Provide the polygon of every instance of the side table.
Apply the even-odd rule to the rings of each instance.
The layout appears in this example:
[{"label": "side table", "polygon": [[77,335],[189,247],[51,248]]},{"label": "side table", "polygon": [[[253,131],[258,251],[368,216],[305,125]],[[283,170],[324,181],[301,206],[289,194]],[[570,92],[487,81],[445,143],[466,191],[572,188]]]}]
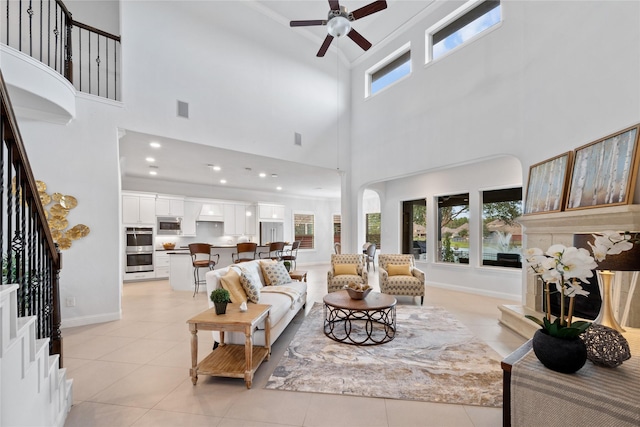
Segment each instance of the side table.
[{"label": "side table", "polygon": [[[269,317],[270,305],[249,303],[247,311],[241,312],[238,304],[228,304],[225,315],[217,315],[214,308],[209,309],[195,316],[187,321],[191,334],[191,352],[192,366],[190,373],[193,385],[197,384],[198,374],[237,378],[244,378],[247,388],[251,388],[253,376],[255,372],[264,359],[268,360],[270,355],[270,321]],[[198,347],[197,333],[199,330],[220,331],[220,345],[199,363],[197,363]],[[245,332],[245,346],[225,344],[223,334],[227,331]],[[253,332],[264,319],[266,347],[253,347]]]},{"label": "side table", "polygon": [[301,281],[307,282],[307,271],[294,270],[289,272],[291,279]]}]

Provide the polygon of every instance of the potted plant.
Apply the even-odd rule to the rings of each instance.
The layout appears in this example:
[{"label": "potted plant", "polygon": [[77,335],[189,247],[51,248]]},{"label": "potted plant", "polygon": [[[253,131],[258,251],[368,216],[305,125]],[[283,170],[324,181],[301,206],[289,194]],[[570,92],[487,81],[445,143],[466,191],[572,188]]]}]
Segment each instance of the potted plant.
[{"label": "potted plant", "polygon": [[[534,352],[538,358],[547,368],[564,373],[574,373],[583,366],[587,358],[586,346],[579,336],[592,325],[588,321],[573,321],[574,298],[579,295],[587,296],[589,292],[583,289],[579,282],[589,283],[587,279],[593,276],[593,271],[598,265],[596,260],[601,261],[607,256],[631,249],[633,245],[625,235],[613,232],[608,232],[594,236],[596,245],[591,245],[595,260],[585,248],[567,247],[560,244],[552,245],[544,252],[538,248],[527,249],[525,257],[529,266],[544,284],[546,299],[545,316],[542,320],[529,315],[524,316],[540,325],[541,329],[536,332],[532,340]],[[559,316],[552,320],[550,310],[550,295],[555,292],[561,293]]]},{"label": "potted plant", "polygon": [[225,314],[226,310],[227,304],[231,302],[229,292],[225,289],[221,288],[217,288],[211,292],[210,297],[211,301],[214,303],[215,311],[217,315]]}]

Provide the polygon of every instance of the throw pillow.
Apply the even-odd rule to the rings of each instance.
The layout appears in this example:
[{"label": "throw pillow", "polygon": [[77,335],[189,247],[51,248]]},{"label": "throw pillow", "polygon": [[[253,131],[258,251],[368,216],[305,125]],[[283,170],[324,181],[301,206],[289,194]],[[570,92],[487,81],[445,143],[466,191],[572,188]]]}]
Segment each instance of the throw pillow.
[{"label": "throw pillow", "polygon": [[389,276],[396,276],[398,275],[411,276],[411,268],[410,264],[406,264],[396,265],[390,264],[388,265],[387,266],[387,271]]},{"label": "throw pillow", "polygon": [[283,284],[291,283],[292,281],[288,271],[282,262],[275,262],[273,263],[266,263],[262,264],[262,269],[264,278],[267,284],[274,286],[285,285]]},{"label": "throw pillow", "polygon": [[270,260],[262,260],[259,262],[261,268],[264,281],[266,286],[273,284],[270,282],[270,278],[267,273],[266,275],[265,268],[267,265],[278,263],[276,262],[278,261],[269,259]]},{"label": "throw pillow", "polygon": [[259,303],[261,282],[254,274],[245,268],[240,267],[241,271],[240,276],[240,281],[246,293],[248,301],[255,303]]},{"label": "throw pillow", "polygon": [[339,275],[356,275],[358,274],[357,269],[357,264],[334,264],[334,273],[336,276]]},{"label": "throw pillow", "polygon": [[242,285],[240,280],[240,276],[235,269],[229,268],[228,272],[222,277],[220,279],[221,284],[223,288],[229,291],[231,302],[234,303],[240,304],[247,301],[247,295]]}]

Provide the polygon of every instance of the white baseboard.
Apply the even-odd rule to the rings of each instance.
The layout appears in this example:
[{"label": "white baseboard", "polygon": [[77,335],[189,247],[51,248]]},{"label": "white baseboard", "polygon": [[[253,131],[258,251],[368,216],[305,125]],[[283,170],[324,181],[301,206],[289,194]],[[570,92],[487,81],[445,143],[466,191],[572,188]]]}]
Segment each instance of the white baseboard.
[{"label": "white baseboard", "polygon": [[521,302],[522,298],[521,294],[508,294],[500,292],[468,287],[436,282],[431,282],[427,281],[426,284],[428,286],[450,290],[479,295]]},{"label": "white baseboard", "polygon": [[122,317],[121,311],[116,313],[109,313],[105,314],[88,316],[84,316],[67,319],[63,319],[61,322],[61,328],[67,328],[107,322],[111,321],[120,320]]}]

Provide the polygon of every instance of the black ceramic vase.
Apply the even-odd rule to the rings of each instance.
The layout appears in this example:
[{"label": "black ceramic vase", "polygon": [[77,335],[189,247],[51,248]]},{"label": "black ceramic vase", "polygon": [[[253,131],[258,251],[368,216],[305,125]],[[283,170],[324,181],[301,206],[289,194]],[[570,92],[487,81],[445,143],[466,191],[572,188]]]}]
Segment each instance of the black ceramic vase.
[{"label": "black ceramic vase", "polygon": [[225,302],[223,303],[214,302],[215,311],[217,315],[221,315],[226,313],[227,304],[229,304]]},{"label": "black ceramic vase", "polygon": [[585,344],[580,338],[566,339],[551,336],[543,329],[536,331],[533,337],[532,342],[533,349],[536,356],[545,367],[554,371],[567,374],[574,373],[584,366],[587,359],[587,350]]}]

